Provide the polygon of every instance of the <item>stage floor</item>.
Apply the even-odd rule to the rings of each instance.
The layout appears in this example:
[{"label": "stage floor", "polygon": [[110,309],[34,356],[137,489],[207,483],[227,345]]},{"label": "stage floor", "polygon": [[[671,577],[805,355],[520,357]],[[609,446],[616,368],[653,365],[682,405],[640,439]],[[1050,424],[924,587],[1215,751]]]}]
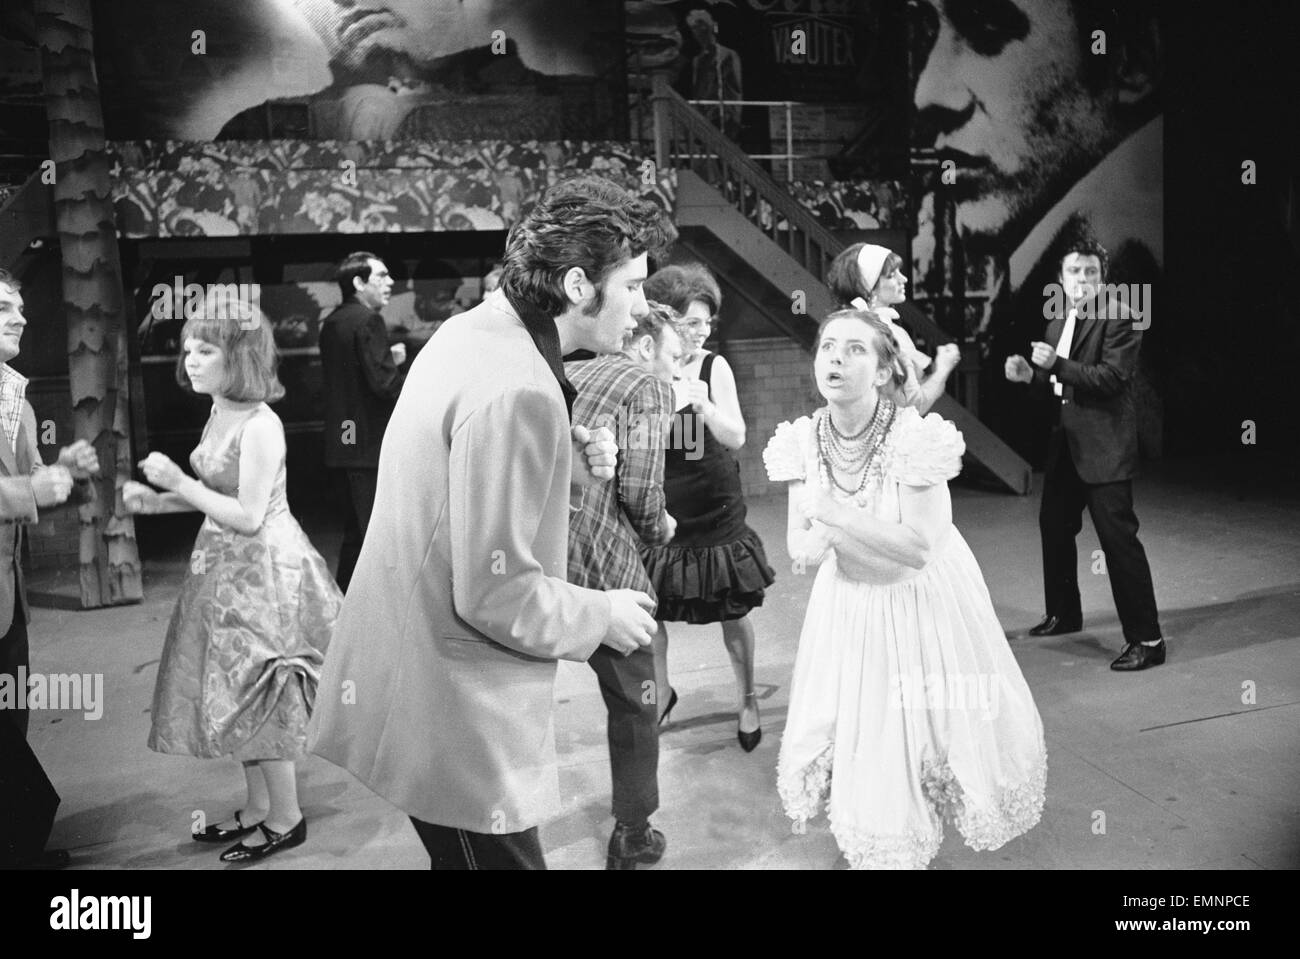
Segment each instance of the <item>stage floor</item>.
[{"label": "stage floor", "polygon": [[[1079,541],[1085,621],[1083,633],[1044,640],[1021,638],[1042,612],[1037,499],[954,488],[954,519],[979,560],[999,615],[1043,717],[1048,751],[1047,805],[1038,827],[993,853],[969,850],[951,827],[932,869],[1297,868],[1300,863],[1300,501],[1293,492],[1222,480],[1203,464],[1164,462],[1136,484],[1135,500],[1169,648],[1168,664],[1136,675],[1115,674],[1107,666],[1123,645],[1106,578],[1087,572],[1097,539],[1087,519]],[[30,740],[63,798],[50,845],[71,850],[74,868],[239,868],[218,862],[219,847],[200,846],[187,838],[197,810],[211,823],[227,817],[243,799],[243,775],[234,760],[204,761],[157,755],[146,748],[153,683],[163,636],[189,552],[188,544],[146,561],[144,604],[89,613],[70,609],[71,573],[33,576],[32,669],[44,673],[104,673],[105,708],[97,721],[76,712],[32,712]],[[744,754],[735,739],[735,686],[718,627],[670,626],[670,672],[681,699],[661,738],[660,810],[652,820],[669,838],[661,869],[846,868],[823,816],[797,836],[781,810],[773,779],[791,672],[811,576],[793,574],[784,550],[785,497],[750,500],[750,523],[763,537],[779,579],[754,617],[764,738],[757,751]],[[333,765],[314,757],[300,768],[300,793],[309,824],[308,843],[252,869],[427,868],[427,859],[406,817]],[[561,662],[556,691],[556,726],[564,813],[540,832],[551,868],[600,870],[611,825],[604,708],[589,667]],[[304,524],[331,563],[337,551],[339,529],[315,522]]]}]

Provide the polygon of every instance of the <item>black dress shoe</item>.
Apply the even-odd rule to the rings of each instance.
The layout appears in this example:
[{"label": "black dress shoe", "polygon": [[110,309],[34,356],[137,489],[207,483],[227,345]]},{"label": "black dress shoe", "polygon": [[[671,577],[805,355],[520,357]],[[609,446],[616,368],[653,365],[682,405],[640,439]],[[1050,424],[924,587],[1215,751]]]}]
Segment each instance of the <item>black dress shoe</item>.
[{"label": "black dress shoe", "polygon": [[1036,637],[1058,635],[1079,632],[1082,628],[1081,621],[1064,619],[1049,613],[1043,620],[1028,631],[1028,635]]},{"label": "black dress shoe", "polygon": [[245,825],[242,820],[242,811],[238,811],[233,815],[237,825],[235,829],[221,829],[219,824],[208,827],[203,832],[192,834],[194,841],[205,843],[216,843],[225,842],[245,836],[257,828],[258,824]]},{"label": "black dress shoe", "polygon": [[658,721],[658,725],[663,726],[668,720],[669,715],[672,711],[678,701],[678,695],[675,689],[672,689],[670,698],[667,707],[664,712],[660,717]]},{"label": "black dress shoe", "polygon": [[1140,643],[1129,643],[1119,657],[1111,663],[1110,669],[1117,671],[1137,671],[1163,664],[1166,659],[1166,645],[1163,639],[1157,644],[1152,646],[1147,646]]},{"label": "black dress shoe", "polygon": [[642,827],[618,822],[610,838],[607,855],[607,870],[634,870],[637,864],[654,864],[660,860],[666,850],[666,839],[663,833],[652,827],[648,822]]},{"label": "black dress shoe", "polygon": [[272,830],[263,823],[258,824],[257,828],[262,832],[267,842],[260,846],[250,847],[240,843],[223,852],[219,859],[225,862],[245,862],[261,860],[279,851],[297,846],[306,840],[306,821],[304,816],[297,825],[287,832],[279,833]]}]

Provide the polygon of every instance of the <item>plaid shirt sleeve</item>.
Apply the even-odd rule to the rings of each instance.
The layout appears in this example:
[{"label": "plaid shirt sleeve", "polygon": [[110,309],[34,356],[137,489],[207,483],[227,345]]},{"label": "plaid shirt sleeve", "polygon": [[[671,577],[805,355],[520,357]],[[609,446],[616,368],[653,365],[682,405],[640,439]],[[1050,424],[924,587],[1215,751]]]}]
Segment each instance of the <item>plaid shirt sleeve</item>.
[{"label": "plaid shirt sleeve", "polygon": [[663,479],[667,416],[672,400],[668,387],[657,379],[646,381],[645,385],[629,396],[626,402],[627,441],[625,448],[620,449],[618,467],[619,498],[625,515],[640,538],[648,545],[659,545],[667,541],[667,528]]}]

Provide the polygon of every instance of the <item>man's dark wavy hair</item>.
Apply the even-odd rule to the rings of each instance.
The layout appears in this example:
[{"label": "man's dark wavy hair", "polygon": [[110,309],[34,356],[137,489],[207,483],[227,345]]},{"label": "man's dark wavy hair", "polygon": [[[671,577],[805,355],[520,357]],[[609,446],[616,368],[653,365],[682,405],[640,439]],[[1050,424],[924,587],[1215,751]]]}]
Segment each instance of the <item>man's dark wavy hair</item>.
[{"label": "man's dark wavy hair", "polygon": [[586,173],[551,186],[531,212],[511,228],[507,240],[500,287],[511,297],[529,301],[551,317],[560,316],[570,305],[563,288],[563,276],[574,267],[581,268],[596,288],[596,301],[588,310],[598,312],[603,302],[604,283],[611,272],[641,253],[649,253],[652,259],[662,259],[678,234],[666,212],[654,202],[638,197],[612,181]]},{"label": "man's dark wavy hair", "polygon": [[1061,272],[1065,258],[1071,254],[1078,254],[1082,256],[1097,256],[1100,262],[1101,283],[1107,281],[1109,262],[1109,253],[1082,216],[1077,213],[1070,216],[1057,234],[1051,245],[1051,262],[1055,264],[1057,274]]}]

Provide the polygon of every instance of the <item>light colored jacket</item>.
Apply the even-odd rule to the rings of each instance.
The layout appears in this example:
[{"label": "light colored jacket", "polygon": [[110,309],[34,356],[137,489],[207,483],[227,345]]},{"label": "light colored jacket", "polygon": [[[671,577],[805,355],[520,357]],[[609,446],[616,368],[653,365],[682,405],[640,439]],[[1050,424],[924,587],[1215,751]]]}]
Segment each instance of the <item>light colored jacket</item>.
[{"label": "light colored jacket", "polygon": [[495,293],[484,304],[446,321],[417,356],[387,428],[379,460],[377,495],[364,543],[327,655],[311,729],[313,751],[348,770],[403,811],[426,822],[483,833],[517,833],[558,814],[560,806],[553,726],[553,689],[557,658],[584,662],[600,644],[611,622],[607,595],[566,583],[571,456],[570,425],[560,387],[506,298]]}]

